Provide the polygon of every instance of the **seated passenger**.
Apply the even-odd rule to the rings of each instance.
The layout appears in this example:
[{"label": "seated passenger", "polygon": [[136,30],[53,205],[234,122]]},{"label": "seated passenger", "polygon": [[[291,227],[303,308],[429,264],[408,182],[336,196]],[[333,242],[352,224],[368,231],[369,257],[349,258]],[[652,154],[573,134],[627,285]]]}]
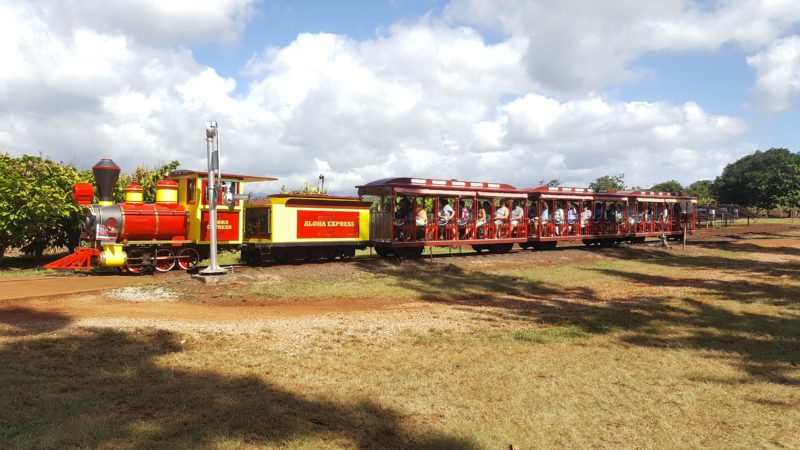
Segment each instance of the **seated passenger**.
[{"label": "seated passenger", "polygon": [[616,221],[616,209],[614,205],[611,205],[609,209],[606,212],[606,223],[611,223]]},{"label": "seated passenger", "polygon": [[463,200],[459,202],[460,211],[459,226],[463,226],[471,222],[472,218],[472,213],[470,208],[466,206]]},{"label": "seated passenger", "polygon": [[455,214],[455,212],[449,204],[448,200],[444,198],[440,198],[440,210],[438,214],[439,226],[450,224]]},{"label": "seated passenger", "polygon": [[554,219],[556,226],[556,234],[560,236],[560,228],[565,222],[565,214],[563,209],[559,203],[556,210],[554,214]]},{"label": "seated passenger", "polygon": [[[438,215],[438,224],[440,227],[444,227],[448,225],[452,225],[455,212],[453,208],[449,204],[448,200],[445,198],[441,198],[439,202],[440,208]],[[439,233],[439,239],[444,239],[449,237],[446,234],[446,228],[440,228]]]},{"label": "seated passenger", "polygon": [[423,227],[427,225],[427,214],[424,208],[419,208],[419,209],[416,216],[416,225],[419,226],[423,226]]},{"label": "seated passenger", "polygon": [[[510,214],[507,201],[503,200],[501,202],[501,207],[496,210],[494,218],[494,222],[499,231],[499,227],[503,225],[508,221]],[[497,232],[495,238],[499,237],[499,232]]]},{"label": "seated passenger", "polygon": [[466,228],[471,224],[472,216],[470,208],[466,206],[464,201],[462,199],[459,203],[460,211],[460,216],[458,221],[459,229],[462,238],[466,238],[468,239],[472,237],[472,228]]},{"label": "seated passenger", "polygon": [[570,203],[569,208],[567,214],[567,222],[570,227],[570,230],[574,232],[573,227],[574,225],[577,221],[577,212],[575,207],[574,204]]},{"label": "seated passenger", "polygon": [[478,238],[482,238],[484,232],[483,228],[486,223],[487,219],[487,213],[485,208],[480,205],[477,209],[477,219],[475,224],[478,234]]},{"label": "seated passenger", "polygon": [[542,235],[548,235],[548,225],[550,221],[550,214],[547,203],[544,203],[542,211],[540,216],[541,220],[541,225]]},{"label": "seated passenger", "polygon": [[410,201],[406,198],[402,198],[399,203],[398,207],[395,213],[395,220],[397,225],[402,225],[406,221],[410,219],[412,213],[411,208]]},{"label": "seated passenger", "polygon": [[592,214],[591,205],[587,203],[584,207],[584,208],[581,214],[581,229],[585,229],[592,217]]},{"label": "seated passenger", "polygon": [[524,218],[524,211],[518,201],[514,201],[513,206],[514,206],[511,212],[510,216],[511,222],[511,226],[512,230],[519,225],[520,221]]}]

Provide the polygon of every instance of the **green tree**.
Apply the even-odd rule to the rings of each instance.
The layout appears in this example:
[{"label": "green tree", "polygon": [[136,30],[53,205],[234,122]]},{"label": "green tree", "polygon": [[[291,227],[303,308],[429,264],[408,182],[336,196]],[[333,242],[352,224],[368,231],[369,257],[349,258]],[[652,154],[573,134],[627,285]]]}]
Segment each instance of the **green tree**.
[{"label": "green tree", "polygon": [[675,180],[670,180],[664,182],[658,183],[652,186],[649,190],[659,192],[683,193],[686,190],[684,186],[679,182]]},{"label": "green tree", "polygon": [[589,188],[596,190],[615,190],[617,191],[625,189],[624,178],[624,174],[620,174],[618,175],[605,175],[597,178],[594,182],[590,183]]},{"label": "green tree", "polygon": [[61,246],[74,247],[77,243],[82,215],[82,210],[71,198],[72,186],[75,182],[90,181],[89,171],[81,171],[72,166],[56,162],[46,157],[25,155],[14,159],[5,154],[2,158],[3,178],[0,182],[0,236],[3,240],[0,245],[5,247],[12,246],[21,248],[25,253],[40,257],[46,248],[53,246]]},{"label": "green tree", "polygon": [[284,185],[281,186],[280,191],[281,194],[296,194],[319,195],[323,195],[327,194],[327,189],[321,190],[318,186],[309,184],[308,182],[304,182],[304,186],[299,188],[288,188]]},{"label": "green tree", "polygon": [[561,184],[560,180],[556,179],[552,179],[546,183],[544,179],[541,179],[539,183],[540,186],[544,186],[555,187],[562,185]]},{"label": "green tree", "polygon": [[115,202],[124,202],[124,197],[125,189],[130,182],[135,182],[141,185],[143,189],[143,201],[146,203],[151,203],[155,201],[155,186],[157,182],[162,180],[167,177],[170,173],[179,167],[180,163],[174,160],[169,163],[163,164],[159,167],[151,169],[139,165],[132,173],[121,173],[114,190],[114,198]]},{"label": "green tree", "polygon": [[727,165],[720,176],[716,178],[713,187],[713,192],[720,202],[738,204],[747,207],[770,209],[777,207],[800,207],[800,155],[783,148],[772,148],[766,151],[757,151],[740,159],[733,163]]},{"label": "green tree", "polygon": [[713,185],[713,181],[709,180],[700,180],[689,185],[686,190],[686,193],[691,196],[697,198],[699,204],[701,205],[716,204],[717,202],[712,192]]},{"label": "green tree", "polygon": [[19,177],[14,165],[14,159],[6,153],[0,153],[0,190],[0,257],[2,257],[6,249],[10,247],[14,244],[15,238],[19,233],[19,223],[16,219],[16,209],[19,202],[16,190],[15,185]]}]

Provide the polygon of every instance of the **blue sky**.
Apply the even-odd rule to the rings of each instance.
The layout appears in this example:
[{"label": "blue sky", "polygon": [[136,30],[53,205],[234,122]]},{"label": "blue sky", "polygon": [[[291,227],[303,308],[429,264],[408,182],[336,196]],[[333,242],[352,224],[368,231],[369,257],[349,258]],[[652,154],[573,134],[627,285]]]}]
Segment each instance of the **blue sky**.
[{"label": "blue sky", "polygon": [[332,2],[303,0],[299,1],[261,1],[256,3],[257,8],[240,40],[234,43],[223,44],[214,42],[189,45],[198,62],[214,67],[220,75],[231,77],[239,80],[238,92],[242,92],[248,79],[242,75],[242,68],[248,60],[268,47],[283,47],[289,45],[301,33],[332,33],[358,40],[371,39],[397,22],[414,21],[427,14],[439,14],[446,2],[429,0],[360,1]]},{"label": "blue sky", "polygon": [[717,176],[725,165],[754,150],[780,146],[798,151],[796,100],[800,85],[800,3],[788,0],[684,1],[641,2],[625,0],[569,1],[503,0],[310,2],[236,0],[192,1],[120,0],[112,4],[98,0],[16,2],[0,0],[0,48],[7,62],[0,76],[0,114],[7,125],[0,133],[0,148],[13,154],[40,153],[87,168],[100,156],[110,156],[128,170],[177,158],[185,168],[204,167],[203,126],[208,118],[220,122],[224,164],[227,170],[280,177],[275,187],[300,185],[324,173],[336,193],[351,193],[354,185],[390,175],[499,181],[525,186],[546,178],[582,186],[602,175],[625,173],[628,184],[646,186],[672,178],[687,183]]},{"label": "blue sky", "polygon": [[757,76],[746,63],[747,52],[735,45],[725,45],[716,51],[654,52],[640,57],[633,63],[633,67],[640,67],[648,73],[641,81],[610,88],[612,93],[627,101],[644,100],[654,101],[661,100],[677,103],[692,101],[699,103],[709,113],[734,115],[746,120],[750,129],[741,136],[743,142],[750,142],[764,149],[772,147],[785,147],[796,151],[800,150],[800,137],[792,124],[800,123],[800,116],[796,107],[777,113],[765,110],[754,104],[754,87]]}]

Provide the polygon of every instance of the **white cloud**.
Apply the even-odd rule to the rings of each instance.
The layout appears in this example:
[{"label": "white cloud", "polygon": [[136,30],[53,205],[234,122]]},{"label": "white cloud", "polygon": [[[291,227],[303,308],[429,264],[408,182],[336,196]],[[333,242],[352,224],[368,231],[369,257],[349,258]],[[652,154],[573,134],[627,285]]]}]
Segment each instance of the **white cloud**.
[{"label": "white cloud", "polygon": [[[693,182],[699,174],[716,173],[741,149],[726,153],[721,146],[744,131],[745,125],[735,118],[710,114],[694,103],[622,102],[589,92],[576,94],[572,100],[558,99],[542,90],[543,79],[530,77],[530,39],[518,35],[490,44],[472,27],[454,27],[426,18],[420,22],[394,26],[373,39],[358,41],[340,35],[303,33],[286,47],[266,49],[247,62],[248,84],[237,91],[237,82],[197,63],[190,52],[174,44],[208,38],[203,24],[223,40],[239,34],[250,3],[233,1],[221,4],[214,13],[182,11],[200,17],[176,22],[174,31],[159,30],[159,24],[179,13],[161,10],[146,1],[134,9],[128,21],[103,10],[96,15],[88,14],[95,2],[72,2],[73,13],[53,2],[41,7],[0,5],[0,20],[10,25],[0,31],[0,51],[4,56],[4,70],[0,72],[0,118],[6,126],[0,133],[0,147],[17,153],[44,151],[56,158],[88,167],[103,155],[113,157],[126,170],[179,158],[184,168],[205,168],[204,122],[208,119],[219,120],[223,171],[280,176],[275,188],[315,181],[321,171],[335,192],[353,193],[352,186],[387,176],[419,176],[504,181],[523,186],[554,178],[580,185],[604,174],[625,172],[630,183],[646,184],[671,178]],[[151,35],[142,16],[155,23]],[[595,57],[580,48],[574,55]]]},{"label": "white cloud", "polygon": [[640,76],[627,66],[640,56],[651,51],[714,50],[729,42],[755,48],[772,43],[800,21],[800,2],[792,0],[750,0],[714,2],[706,8],[707,3],[682,0],[641,1],[637,0],[599,0],[588,2],[573,0],[555,2],[539,0],[455,0],[447,7],[445,15],[453,22],[462,22],[499,29],[516,39],[528,42],[524,59],[531,78],[552,91],[580,95],[599,89],[609,83],[631,80]]},{"label": "white cloud", "polygon": [[243,32],[247,21],[253,14],[253,0],[116,0],[112,1],[102,0],[63,1],[57,0],[37,0],[29,4],[31,12],[50,25],[53,32],[67,34],[73,29],[89,28],[102,33],[122,34],[143,42],[159,44],[170,43],[203,42],[216,42],[231,43],[237,40]]},{"label": "white cloud", "polygon": [[694,163],[711,164],[717,172],[721,166],[715,155],[701,151],[703,144],[724,142],[741,134],[747,128],[742,121],[730,117],[709,115],[693,103],[676,106],[664,103],[636,102],[616,102],[595,97],[561,103],[537,94],[529,94],[500,107],[501,112],[490,128],[497,132],[493,138],[500,146],[518,151],[520,160],[514,163],[516,170],[508,178],[519,184],[531,184],[542,179],[548,180],[554,178],[573,183],[584,183],[604,174],[626,173],[628,183],[646,185],[671,177],[690,181],[696,169],[692,169]]},{"label": "white cloud", "polygon": [[747,63],[757,70],[757,91],[759,95],[761,104],[768,110],[778,112],[783,111],[789,108],[791,98],[800,92],[800,36],[794,35],[777,41],[761,52],[747,58]]}]

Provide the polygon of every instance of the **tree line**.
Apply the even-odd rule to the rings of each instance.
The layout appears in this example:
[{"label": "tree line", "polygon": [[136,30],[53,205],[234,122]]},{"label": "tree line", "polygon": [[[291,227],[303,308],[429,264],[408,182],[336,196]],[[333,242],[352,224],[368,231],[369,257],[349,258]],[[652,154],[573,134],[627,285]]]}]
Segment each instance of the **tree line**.
[{"label": "tree line", "polygon": [[[25,155],[16,158],[0,152],[0,257],[9,248],[18,248],[24,253],[40,257],[48,247],[66,247],[71,251],[78,245],[83,217],[82,207],[78,206],[71,198],[73,183],[94,181],[92,170],[78,170],[74,165],[54,161],[48,157]],[[153,202],[155,198],[155,183],[179,166],[178,160],[155,168],[137,167],[132,173],[121,173],[114,191],[115,202],[124,201],[124,188],[133,181],[142,185],[145,201]]]},{"label": "tree line", "polygon": [[675,180],[664,181],[645,188],[637,186],[625,186],[624,174],[600,176],[589,185],[593,189],[639,189],[666,192],[685,193],[697,198],[699,204],[735,204],[743,207],[769,210],[777,208],[790,209],[800,208],[800,153],[794,153],[784,148],[772,148],[765,151],[757,151],[726,166],[721,174],[713,180],[698,180],[686,186]]},{"label": "tree line", "polygon": [[[24,253],[41,256],[45,249],[52,247],[66,247],[71,250],[78,244],[81,222],[83,218],[82,208],[75,204],[71,197],[73,183],[94,182],[91,170],[79,170],[72,165],[54,161],[47,157],[26,155],[17,158],[0,152],[0,257],[9,247],[18,248]],[[713,180],[698,180],[686,186],[675,180],[664,181],[645,188],[625,185],[624,174],[600,176],[589,185],[594,189],[643,189],[667,192],[682,192],[698,198],[699,204],[736,204],[743,207],[764,209],[785,208],[800,208],[800,153],[794,153],[784,148],[772,148],[765,151],[757,151],[726,166],[721,174]],[[115,201],[123,202],[125,186],[134,181],[143,186],[145,202],[152,202],[155,198],[155,183],[179,166],[178,160],[154,168],[138,167],[131,173],[122,173],[114,190]],[[542,184],[555,186],[560,184],[558,180],[542,180]],[[306,185],[300,192],[317,193],[312,186]]]}]

